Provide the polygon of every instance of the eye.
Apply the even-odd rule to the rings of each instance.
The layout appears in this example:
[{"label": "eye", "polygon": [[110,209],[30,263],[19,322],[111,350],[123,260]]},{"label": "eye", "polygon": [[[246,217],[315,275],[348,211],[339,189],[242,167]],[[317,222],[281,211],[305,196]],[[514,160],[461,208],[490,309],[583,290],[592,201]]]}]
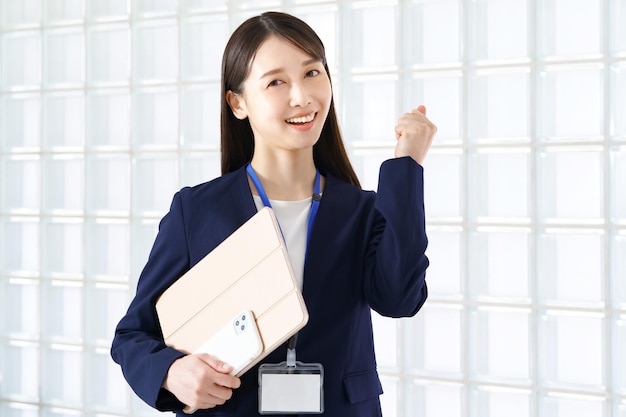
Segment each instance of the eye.
[{"label": "eye", "polygon": [[319,75],[320,71],[316,69],[312,69],[314,70],[311,70],[306,73],[306,77],[314,77],[318,75]]},{"label": "eye", "polygon": [[277,86],[283,83],[283,81],[279,80],[272,80],[268,85],[268,87],[272,87]]}]

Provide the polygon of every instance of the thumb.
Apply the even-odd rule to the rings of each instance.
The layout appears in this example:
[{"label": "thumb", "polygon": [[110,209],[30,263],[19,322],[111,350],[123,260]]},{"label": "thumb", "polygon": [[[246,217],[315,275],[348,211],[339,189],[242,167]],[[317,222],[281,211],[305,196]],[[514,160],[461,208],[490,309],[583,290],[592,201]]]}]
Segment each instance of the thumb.
[{"label": "thumb", "polygon": [[232,369],[232,367],[224,362],[215,357],[205,353],[200,355],[200,359],[202,360],[215,370],[221,373],[229,373]]},{"label": "thumb", "polygon": [[418,106],[416,110],[423,114],[424,115],[426,115],[426,107],[423,105],[419,105],[421,106]]}]

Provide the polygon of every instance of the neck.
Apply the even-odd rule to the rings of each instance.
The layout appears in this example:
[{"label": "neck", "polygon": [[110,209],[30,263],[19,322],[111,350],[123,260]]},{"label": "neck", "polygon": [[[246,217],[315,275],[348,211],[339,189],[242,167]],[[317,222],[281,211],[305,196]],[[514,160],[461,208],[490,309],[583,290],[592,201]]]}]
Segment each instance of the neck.
[{"label": "neck", "polygon": [[[312,157],[288,158],[272,157],[274,158],[262,158],[254,154],[251,164],[255,172],[259,178],[269,199],[288,201],[300,200],[312,196],[316,169]],[[253,193],[259,194],[250,179],[249,180]]]}]

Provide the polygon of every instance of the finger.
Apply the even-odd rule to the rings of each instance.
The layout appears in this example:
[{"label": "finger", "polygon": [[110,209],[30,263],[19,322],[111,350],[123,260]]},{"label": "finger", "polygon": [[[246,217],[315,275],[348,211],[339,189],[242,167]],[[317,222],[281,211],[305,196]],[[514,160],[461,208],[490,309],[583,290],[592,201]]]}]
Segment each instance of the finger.
[{"label": "finger", "polygon": [[227,390],[230,392],[225,395],[215,395],[208,393],[206,397],[202,400],[198,400],[194,406],[187,405],[182,411],[186,414],[190,414],[194,413],[199,409],[208,409],[213,408],[217,406],[222,405],[232,397],[232,390]]},{"label": "finger", "polygon": [[401,115],[398,119],[396,127],[396,131],[403,129],[405,126],[413,124],[422,120],[424,117],[422,114],[417,112],[417,109],[415,109],[411,112],[408,112]]},{"label": "finger", "polygon": [[403,128],[402,126],[398,125],[395,127],[395,131],[396,139],[398,139],[402,136]]},{"label": "finger", "polygon": [[231,366],[212,356],[207,354],[201,354],[201,360],[208,364],[211,369],[216,372],[211,378],[215,384],[224,387],[231,389],[240,388],[241,382],[239,378],[231,374],[232,370],[233,370]]},{"label": "finger", "polygon": [[231,399],[233,394],[232,389],[218,386],[214,386],[210,391],[205,394],[207,395],[204,399],[204,401],[214,405],[222,405],[227,401]]},{"label": "finger", "polygon": [[206,363],[212,368],[216,371],[222,373],[228,373],[232,371],[232,367],[224,362],[208,354],[205,353],[198,355],[200,359]]},{"label": "finger", "polygon": [[240,388],[241,382],[239,378],[230,374],[233,369],[231,366],[216,358],[208,354],[205,353],[196,355],[214,371],[217,372],[212,378],[215,384],[231,389]]},{"label": "finger", "polygon": [[398,121],[398,125],[403,125],[412,124],[416,122],[430,122],[426,116],[426,110],[425,106],[420,106],[416,108],[409,112],[405,113],[399,117]]},{"label": "finger", "polygon": [[223,387],[230,389],[238,389],[241,385],[241,381],[239,377],[233,376],[229,374],[218,374],[215,379],[215,383],[220,385]]}]

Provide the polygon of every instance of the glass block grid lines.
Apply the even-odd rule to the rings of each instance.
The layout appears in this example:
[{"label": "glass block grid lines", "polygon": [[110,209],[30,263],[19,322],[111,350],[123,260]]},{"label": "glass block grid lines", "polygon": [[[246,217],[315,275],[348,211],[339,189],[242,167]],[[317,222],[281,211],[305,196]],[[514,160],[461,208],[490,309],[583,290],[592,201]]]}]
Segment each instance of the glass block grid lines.
[{"label": "glass block grid lines", "polygon": [[175,190],[219,175],[219,63],[228,34],[245,18],[270,9],[294,13],[311,24],[325,43],[342,130],[354,165],[365,188],[375,189],[379,163],[393,154],[395,121],[401,113],[424,103],[440,131],[424,165],[430,265],[428,276],[430,299],[417,317],[395,321],[374,316],[379,367],[385,390],[382,400],[385,416],[575,416],[626,417],[626,239],[626,101],[626,0],[384,0],[366,1],[260,0],[0,0],[0,407],[1,416],[154,415],[128,388],[107,354],[114,326],[128,305],[158,226]]}]

